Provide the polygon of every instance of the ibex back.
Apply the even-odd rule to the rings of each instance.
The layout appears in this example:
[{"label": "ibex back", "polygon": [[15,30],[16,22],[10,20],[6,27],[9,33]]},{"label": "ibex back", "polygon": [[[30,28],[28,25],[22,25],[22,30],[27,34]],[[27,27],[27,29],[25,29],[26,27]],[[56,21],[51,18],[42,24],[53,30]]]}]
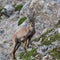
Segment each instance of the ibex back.
[{"label": "ibex back", "polygon": [[20,29],[19,31],[15,32],[15,34],[13,34],[12,39],[13,44],[12,55],[12,60],[15,60],[15,53],[17,49],[18,49],[21,44],[22,43],[23,43],[23,47],[25,50],[26,52],[27,46],[28,46],[30,41],[32,37],[35,33],[35,22],[33,21],[35,21],[33,17],[34,17],[34,12],[32,16],[28,16],[30,20],[29,21],[29,25]]}]

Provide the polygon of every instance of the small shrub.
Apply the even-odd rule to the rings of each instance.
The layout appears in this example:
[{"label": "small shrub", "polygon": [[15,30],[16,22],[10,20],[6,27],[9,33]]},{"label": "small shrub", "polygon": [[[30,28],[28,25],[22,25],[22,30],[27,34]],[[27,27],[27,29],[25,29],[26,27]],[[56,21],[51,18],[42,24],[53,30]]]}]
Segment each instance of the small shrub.
[{"label": "small shrub", "polygon": [[24,22],[27,18],[28,17],[24,17],[20,18],[20,20],[18,22],[18,26]]}]

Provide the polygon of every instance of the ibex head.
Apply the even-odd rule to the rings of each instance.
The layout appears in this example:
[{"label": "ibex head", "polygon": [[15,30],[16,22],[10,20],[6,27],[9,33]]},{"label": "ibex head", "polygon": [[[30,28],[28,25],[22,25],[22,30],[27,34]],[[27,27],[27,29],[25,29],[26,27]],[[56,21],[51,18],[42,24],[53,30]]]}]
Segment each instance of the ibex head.
[{"label": "ibex head", "polygon": [[28,17],[30,22],[33,22],[31,21],[35,20],[35,11],[31,11],[33,12],[29,11],[31,12],[26,16]]}]

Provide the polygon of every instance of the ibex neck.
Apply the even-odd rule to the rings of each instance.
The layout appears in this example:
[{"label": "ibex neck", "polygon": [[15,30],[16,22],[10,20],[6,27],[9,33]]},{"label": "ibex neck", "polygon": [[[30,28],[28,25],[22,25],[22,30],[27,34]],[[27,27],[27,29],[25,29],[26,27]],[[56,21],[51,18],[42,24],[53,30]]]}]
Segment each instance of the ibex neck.
[{"label": "ibex neck", "polygon": [[35,28],[35,21],[33,20],[30,22],[32,27]]}]

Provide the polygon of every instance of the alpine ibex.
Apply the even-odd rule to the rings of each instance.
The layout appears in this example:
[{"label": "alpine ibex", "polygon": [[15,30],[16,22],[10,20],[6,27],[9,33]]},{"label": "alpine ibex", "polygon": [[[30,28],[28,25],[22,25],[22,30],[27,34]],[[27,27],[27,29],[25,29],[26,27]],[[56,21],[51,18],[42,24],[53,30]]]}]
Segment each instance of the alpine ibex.
[{"label": "alpine ibex", "polygon": [[15,60],[15,53],[17,49],[18,49],[22,42],[23,44],[23,46],[26,52],[26,48],[29,44],[33,35],[35,34],[35,16],[34,18],[35,12],[33,12],[32,15],[28,15],[29,21],[29,25],[20,29],[20,30],[15,33],[12,37],[13,46],[12,53],[12,60]]}]

